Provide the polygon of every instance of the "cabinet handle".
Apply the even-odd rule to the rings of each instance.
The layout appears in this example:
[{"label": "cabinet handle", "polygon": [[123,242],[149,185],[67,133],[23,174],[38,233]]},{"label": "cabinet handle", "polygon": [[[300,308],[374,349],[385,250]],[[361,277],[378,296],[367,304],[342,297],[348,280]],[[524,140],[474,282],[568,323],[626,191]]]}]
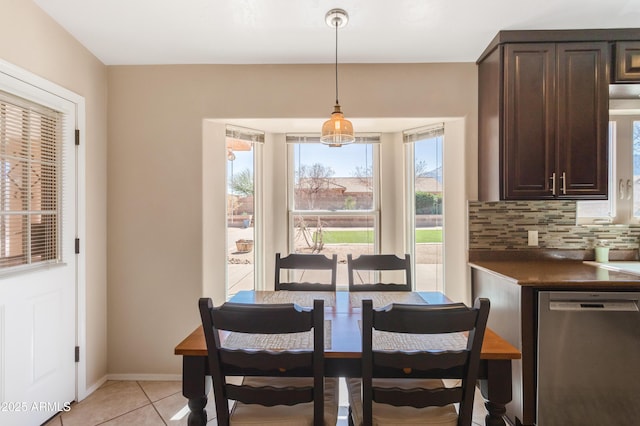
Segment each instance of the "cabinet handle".
[{"label": "cabinet handle", "polygon": [[562,194],[565,195],[566,195],[566,174],[567,173],[563,172],[561,178],[562,183],[561,188]]},{"label": "cabinet handle", "polygon": [[550,178],[551,184],[551,191],[553,196],[557,195],[556,194],[556,189],[555,191],[556,185],[556,173],[554,172]]},{"label": "cabinet handle", "polygon": [[620,200],[623,200],[625,197],[625,188],[623,179],[619,179],[618,190],[618,196]]},{"label": "cabinet handle", "polygon": [[626,187],[627,195],[627,200],[631,200],[633,192],[632,184],[632,180],[628,178]]}]

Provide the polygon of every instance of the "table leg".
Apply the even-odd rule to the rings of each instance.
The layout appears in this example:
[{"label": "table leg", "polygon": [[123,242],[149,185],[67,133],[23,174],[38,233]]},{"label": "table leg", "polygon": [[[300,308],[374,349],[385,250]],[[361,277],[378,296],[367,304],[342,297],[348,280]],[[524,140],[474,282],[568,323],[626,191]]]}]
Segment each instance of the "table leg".
[{"label": "table leg", "polygon": [[485,426],[505,426],[506,424],[503,417],[506,413],[506,404],[512,400],[512,381],[511,360],[487,360],[487,379],[480,380],[480,389],[485,401],[485,406],[488,412],[485,421]]},{"label": "table leg", "polygon": [[190,411],[188,419],[188,426],[204,426],[207,422],[207,413],[205,409],[208,401],[207,396],[211,389],[211,377],[206,375],[207,361],[207,357],[191,356],[183,356],[183,396],[187,398]]}]

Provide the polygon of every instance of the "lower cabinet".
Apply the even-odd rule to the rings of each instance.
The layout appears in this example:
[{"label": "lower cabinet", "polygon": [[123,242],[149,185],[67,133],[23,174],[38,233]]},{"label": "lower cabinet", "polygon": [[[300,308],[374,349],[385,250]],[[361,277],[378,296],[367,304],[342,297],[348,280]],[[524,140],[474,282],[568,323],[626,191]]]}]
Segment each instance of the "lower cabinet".
[{"label": "lower cabinet", "polygon": [[522,359],[512,361],[512,400],[507,406],[507,416],[512,424],[534,425],[536,412],[535,391],[535,330],[533,326],[535,314],[533,302],[533,288],[520,286],[506,279],[479,269],[472,268],[472,291],[473,299],[480,297],[486,297],[490,299],[491,305],[488,326],[498,334],[522,352]]}]

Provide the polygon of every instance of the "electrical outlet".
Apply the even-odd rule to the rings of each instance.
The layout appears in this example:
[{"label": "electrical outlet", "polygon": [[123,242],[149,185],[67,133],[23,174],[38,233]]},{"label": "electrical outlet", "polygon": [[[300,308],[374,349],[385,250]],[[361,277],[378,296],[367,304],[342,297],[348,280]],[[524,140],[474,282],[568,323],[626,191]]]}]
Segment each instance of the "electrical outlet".
[{"label": "electrical outlet", "polygon": [[537,247],[538,245],[538,231],[536,230],[529,230],[528,233],[528,246],[533,246]]}]

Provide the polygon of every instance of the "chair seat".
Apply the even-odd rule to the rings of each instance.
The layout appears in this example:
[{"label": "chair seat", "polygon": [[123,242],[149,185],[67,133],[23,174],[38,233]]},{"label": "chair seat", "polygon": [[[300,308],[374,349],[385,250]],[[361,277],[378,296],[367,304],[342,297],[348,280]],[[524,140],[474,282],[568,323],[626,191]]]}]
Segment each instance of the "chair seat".
[{"label": "chair seat", "polygon": [[[429,425],[456,426],[458,421],[458,415],[454,405],[450,404],[442,407],[434,407],[416,408],[407,406],[399,407],[374,402],[372,407],[373,413],[373,426]],[[373,378],[373,386],[386,387],[394,387],[406,389],[415,388],[432,388],[446,387],[441,379],[377,379]],[[355,426],[362,426],[363,414],[361,388],[361,380],[357,378],[347,378],[347,384],[349,401]]]},{"label": "chair seat", "polygon": [[[313,402],[288,406],[283,405],[268,407],[255,404],[247,404],[235,402],[231,415],[230,423],[234,426],[253,425],[269,425],[296,426],[313,425]],[[324,424],[333,426],[337,424],[338,408],[338,378],[325,378],[324,383]],[[243,384],[254,386],[271,386],[275,387],[298,386],[313,386],[313,378],[280,378],[251,376],[244,379]]]}]

